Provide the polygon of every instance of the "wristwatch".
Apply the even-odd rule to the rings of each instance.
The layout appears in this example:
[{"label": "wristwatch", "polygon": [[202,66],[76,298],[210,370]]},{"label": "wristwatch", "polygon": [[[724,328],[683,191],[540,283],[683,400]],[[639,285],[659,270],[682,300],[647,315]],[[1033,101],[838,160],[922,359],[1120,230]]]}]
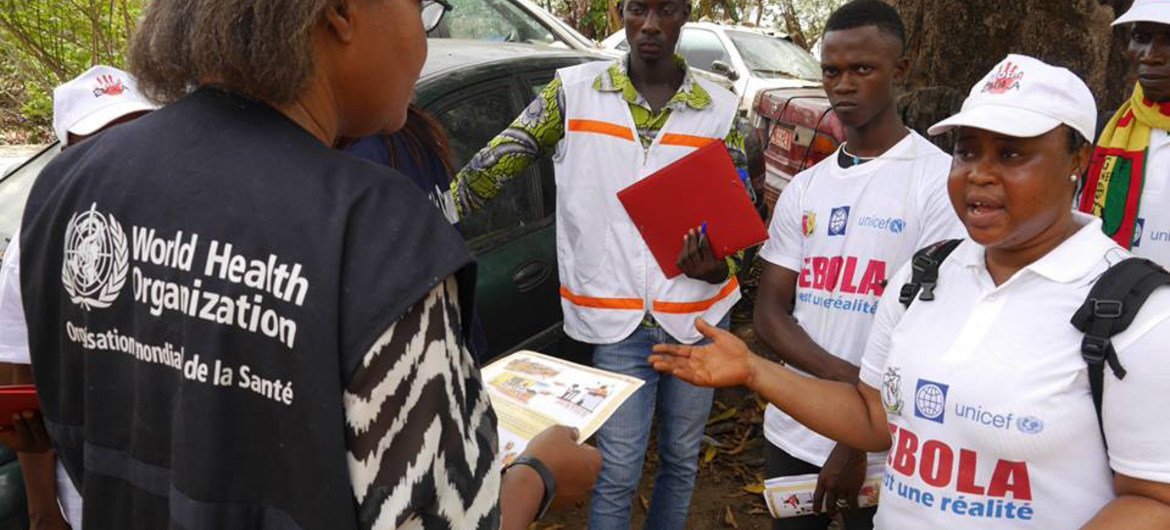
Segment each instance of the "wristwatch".
[{"label": "wristwatch", "polygon": [[552,503],[556,493],[556,484],[552,472],[538,459],[528,455],[521,455],[512,461],[505,469],[505,473],[513,467],[522,465],[530,467],[537,472],[540,476],[544,485],[544,494],[541,500],[538,513],[536,520],[542,519],[548,510]]}]

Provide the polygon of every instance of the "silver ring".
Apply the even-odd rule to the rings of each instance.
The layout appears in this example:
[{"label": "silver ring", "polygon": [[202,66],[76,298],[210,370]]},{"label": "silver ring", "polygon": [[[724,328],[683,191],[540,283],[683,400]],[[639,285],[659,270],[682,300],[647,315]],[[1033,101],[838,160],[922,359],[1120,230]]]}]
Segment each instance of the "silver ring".
[{"label": "silver ring", "polygon": [[848,508],[849,505],[847,500],[838,498],[835,503],[836,507],[840,509],[844,509]]}]

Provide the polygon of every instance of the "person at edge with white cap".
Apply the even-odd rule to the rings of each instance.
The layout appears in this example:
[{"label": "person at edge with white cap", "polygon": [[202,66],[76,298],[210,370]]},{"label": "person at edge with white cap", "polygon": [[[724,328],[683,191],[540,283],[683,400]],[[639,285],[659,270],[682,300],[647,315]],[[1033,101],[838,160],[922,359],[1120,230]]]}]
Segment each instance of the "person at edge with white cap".
[{"label": "person at edge with white cap", "polygon": [[1131,63],[1136,69],[1137,82],[1131,97],[1115,113],[1099,137],[1078,209],[1102,218],[1104,232],[1122,247],[1130,249],[1134,255],[1150,259],[1165,267],[1170,267],[1170,132],[1170,2],[1155,0],[1136,0],[1131,9],[1115,20],[1114,25],[1130,25],[1128,52]]},{"label": "person at edge with white cap", "polygon": [[[896,106],[897,87],[908,68],[904,53],[905,26],[895,8],[879,0],[856,0],[837,9],[827,20],[821,61],[825,90],[846,130],[846,141],[834,156],[797,175],[784,190],[770,224],[769,239],[760,252],[763,268],[755,311],[755,328],[762,343],[792,368],[815,377],[857,384],[860,360],[888,277],[911,259],[916,250],[938,241],[962,236],[963,230],[947,198],[946,183],[951,157],[903,124]],[[854,509],[870,465],[879,465],[886,455],[861,451],[818,435],[775,407],[768,407],[763,426],[769,445],[766,456],[766,477],[819,476],[812,501],[815,515],[775,519],[772,530],[825,530],[838,510],[844,512],[844,530],[872,529],[874,508]]]},{"label": "person at edge with white cap", "polygon": [[[130,121],[157,108],[140,94],[132,76],[116,68],[99,65],[54,89],[53,129],[64,150],[113,126]],[[36,528],[81,528],[81,498],[51,449],[40,414],[28,412],[13,419],[14,428],[0,430],[0,442],[17,451],[25,481],[30,519]],[[32,383],[26,323],[22,307],[19,274],[19,228],[9,243],[0,270],[0,372],[10,384]]]},{"label": "person at edge with white cap", "polygon": [[[700,321],[695,325],[714,342],[706,347],[659,345],[650,360],[657,369],[704,386],[745,385],[812,429],[839,442],[870,451],[889,451],[875,527],[888,530],[945,529],[1170,529],[1170,368],[1164,346],[1170,343],[1170,288],[1154,291],[1127,330],[1111,338],[1128,374],[1124,380],[1105,377],[1103,421],[1099,425],[1080,348],[1083,336],[1069,321],[1103,271],[1129,254],[1100,231],[1100,220],[1069,208],[1081,174],[1088,165],[1096,115],[1094,99],[1086,85],[1072,73],[1025,56],[1010,55],[974,86],[959,113],[929,128],[932,134],[956,131],[948,189],[952,204],[970,235],[940,264],[934,300],[901,305],[897,287],[885,290],[862,362],[859,385],[809,378],[752,354],[743,342]],[[893,277],[891,286],[904,285],[912,276],[906,266]]]}]

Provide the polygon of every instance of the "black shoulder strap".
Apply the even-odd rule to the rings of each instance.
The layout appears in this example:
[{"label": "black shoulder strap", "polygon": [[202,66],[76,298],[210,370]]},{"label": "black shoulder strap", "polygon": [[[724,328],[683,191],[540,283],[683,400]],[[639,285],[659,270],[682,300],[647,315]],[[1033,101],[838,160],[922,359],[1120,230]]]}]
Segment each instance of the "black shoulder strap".
[{"label": "black shoulder strap", "polygon": [[912,272],[910,281],[902,286],[899,298],[900,303],[908,308],[912,303],[916,296],[923,301],[930,301],[934,299],[934,290],[937,285],[939,268],[944,260],[952,253],[962,241],[961,238],[941,241],[917,251],[912,259]]},{"label": "black shoulder strap", "polygon": [[1072,325],[1084,333],[1081,349],[1082,355],[1088,366],[1088,373],[1093,401],[1103,438],[1102,407],[1104,375],[1104,367],[1106,363],[1119,380],[1126,376],[1126,371],[1120,362],[1111,342],[1112,337],[1128,328],[1147,299],[1159,286],[1170,285],[1170,273],[1150,260],[1138,258],[1129,258],[1111,267],[1098,279],[1084,303],[1074,315],[1071,321]]}]

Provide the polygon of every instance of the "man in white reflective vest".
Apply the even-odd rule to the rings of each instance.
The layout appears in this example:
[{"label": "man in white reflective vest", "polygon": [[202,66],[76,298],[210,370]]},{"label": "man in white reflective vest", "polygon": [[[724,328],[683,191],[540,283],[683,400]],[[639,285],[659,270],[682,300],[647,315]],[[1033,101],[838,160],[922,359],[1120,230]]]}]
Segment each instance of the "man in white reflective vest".
[{"label": "man in white reflective vest", "polygon": [[451,186],[462,216],[490,201],[506,182],[520,176],[535,159],[553,155],[557,185],[556,224],[561,297],[566,335],[594,346],[593,363],[600,368],[641,378],[647,382],[597,433],[597,445],[605,460],[592,500],[590,529],[627,528],[645,457],[652,422],[657,408],[660,466],[645,527],[682,529],[685,525],[697,469],[697,457],[713,394],[669,376],[656,374],[647,361],[652,345],[661,342],[697,343],[702,338],[694,328],[695,318],[726,324],[729,311],[740,298],[736,259],[717,260],[699,230],[687,235],[677,263],[685,275],[667,280],[616,196],[617,192],[712,141],[723,141],[745,175],[744,135],[736,117],[737,98],[725,89],[693,75],[683,59],[674,53],[682,25],[688,20],[692,8],[686,0],[628,0],[620,7],[631,52],[620,61],[591,63],[563,69],[522,114],[468,163]]}]

